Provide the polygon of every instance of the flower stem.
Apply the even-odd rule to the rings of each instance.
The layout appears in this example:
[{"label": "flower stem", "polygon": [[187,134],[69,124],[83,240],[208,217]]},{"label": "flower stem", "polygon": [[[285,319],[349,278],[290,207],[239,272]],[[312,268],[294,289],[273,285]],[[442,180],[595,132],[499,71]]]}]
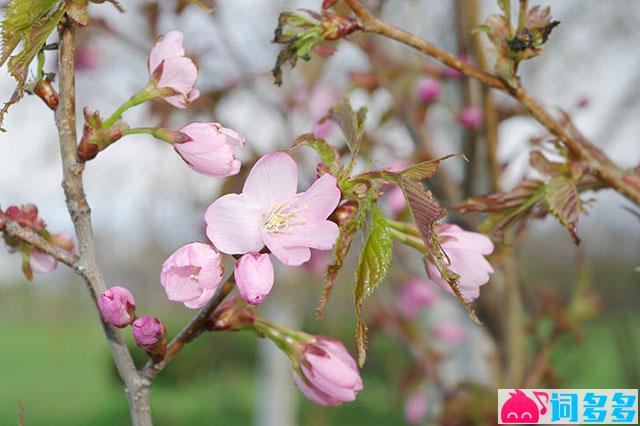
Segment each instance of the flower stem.
[{"label": "flower stem", "polygon": [[386,218],[386,222],[391,228],[401,232],[402,233],[419,238],[421,238],[421,235],[419,231],[416,226],[405,222],[398,221],[391,219]]},{"label": "flower stem", "polygon": [[108,119],[103,122],[102,127],[107,128],[111,127],[121,117],[124,112],[131,108],[158,97],[165,95],[165,90],[157,88],[155,80],[151,80],[144,88],[132,96],[124,103],[119,107],[116,110]]},{"label": "flower stem", "polygon": [[146,134],[150,135],[157,139],[167,143],[172,144],[176,141],[176,131],[164,128],[131,128],[123,131],[123,135]]},{"label": "flower stem", "polygon": [[391,236],[402,243],[407,245],[423,253],[427,253],[426,249],[423,242],[419,239],[401,232],[391,227]]}]

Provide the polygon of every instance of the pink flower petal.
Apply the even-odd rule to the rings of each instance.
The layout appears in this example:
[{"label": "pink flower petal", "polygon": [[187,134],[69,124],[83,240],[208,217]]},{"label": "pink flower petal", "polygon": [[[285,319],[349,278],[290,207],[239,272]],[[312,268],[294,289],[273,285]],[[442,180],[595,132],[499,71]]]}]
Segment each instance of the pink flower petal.
[{"label": "pink flower petal", "polygon": [[150,73],[153,73],[163,60],[174,57],[179,57],[184,56],[185,52],[182,45],[183,39],[183,33],[176,31],[171,31],[160,38],[150,53],[148,64]]},{"label": "pink flower petal", "polygon": [[265,244],[279,261],[288,266],[298,266],[306,262],[310,259],[311,253],[309,247],[284,247],[279,238],[263,230],[262,233],[262,238]]},{"label": "pink flower petal", "polygon": [[341,192],[337,185],[336,179],[332,176],[328,174],[324,174],[319,178],[305,191],[297,196],[295,204],[300,212],[305,221],[310,222],[324,220],[336,209],[341,197]]},{"label": "pink flower petal", "polygon": [[196,66],[191,59],[184,57],[176,57],[163,60],[163,69],[159,80],[157,84],[159,88],[170,88],[174,90],[179,94],[186,96],[190,94],[196,81],[198,73]]},{"label": "pink flower petal", "polygon": [[245,194],[227,194],[210,205],[205,214],[207,236],[217,249],[224,253],[233,254],[242,254],[250,252],[259,252],[264,244],[261,237],[262,212],[260,206],[250,197]]},{"label": "pink flower petal", "polygon": [[57,266],[57,262],[55,258],[39,250],[35,249],[30,252],[29,263],[31,268],[33,272],[45,274],[53,272]]},{"label": "pink flower petal", "polygon": [[277,152],[263,156],[257,161],[246,180],[243,189],[243,194],[249,194],[261,204],[264,208],[270,208],[273,204],[295,195],[296,193],[298,177],[298,169],[294,160],[287,154],[281,152]]}]

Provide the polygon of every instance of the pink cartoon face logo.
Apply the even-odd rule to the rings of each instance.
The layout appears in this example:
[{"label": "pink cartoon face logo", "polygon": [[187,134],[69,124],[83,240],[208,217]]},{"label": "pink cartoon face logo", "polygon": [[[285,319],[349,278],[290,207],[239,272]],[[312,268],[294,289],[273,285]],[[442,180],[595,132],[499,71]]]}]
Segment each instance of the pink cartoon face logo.
[{"label": "pink cartoon face logo", "polygon": [[[520,389],[513,392],[509,393],[510,397],[503,405],[501,409],[501,421],[506,424],[534,424],[538,422],[540,414],[545,414],[547,410],[546,407],[549,397],[547,393],[543,392],[533,392],[535,397],[541,408],[539,410],[538,406],[534,400],[525,395]],[[541,402],[541,397],[545,397],[545,402]]]}]

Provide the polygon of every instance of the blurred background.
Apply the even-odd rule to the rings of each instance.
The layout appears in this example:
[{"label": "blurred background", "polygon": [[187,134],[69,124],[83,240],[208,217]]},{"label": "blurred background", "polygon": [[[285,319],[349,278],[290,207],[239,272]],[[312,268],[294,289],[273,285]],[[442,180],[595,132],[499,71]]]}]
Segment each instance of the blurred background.
[{"label": "blurred background", "polygon": [[[280,47],[271,43],[279,12],[301,8],[319,10],[321,1],[219,0],[210,15],[184,2],[169,0],[156,2],[123,0],[124,15],[108,4],[91,6],[92,25],[79,30],[77,93],[78,110],[85,105],[108,114],[147,82],[146,57],[158,35],[176,29],[185,32],[185,48],[198,65],[201,98],[187,111],[173,110],[161,101],[126,112],[125,118],[131,125],[179,127],[192,120],[217,121],[246,135],[248,147],[240,154],[245,165],[240,175],[223,182],[192,172],[170,148],[145,136],[129,136],[88,164],[85,177],[102,265],[109,284],[129,287],[136,296],[139,311],[159,316],[173,336],[194,313],[166,299],[159,283],[160,264],[178,247],[193,240],[205,240],[202,216],[205,208],[222,192],[237,192],[252,161],[264,153],[288,148],[298,134],[321,130],[339,148],[343,142],[339,129],[319,129],[317,122],[333,103],[348,93],[354,105],[370,107],[367,133],[376,143],[368,154],[373,167],[382,168],[397,160],[410,161],[416,148],[411,126],[388,111],[401,107],[392,84],[369,87],[356,78],[380,69],[371,56],[398,67],[392,81],[406,81],[411,94],[424,71],[440,66],[407,49],[378,38],[356,36],[293,70],[286,68],[283,87],[275,87],[270,72]],[[417,255],[399,249],[392,274],[369,307],[372,327],[368,361],[362,371],[365,387],[355,402],[331,409],[312,405],[295,389],[286,358],[270,345],[246,333],[211,333],[195,341],[163,372],[152,390],[152,408],[157,425],[213,424],[236,425],[404,425],[405,400],[419,388],[428,402],[427,424],[491,424],[496,404],[495,354],[485,327],[472,324],[454,299],[444,294],[416,320],[423,326],[419,338],[438,350],[441,383],[415,381],[413,354],[396,333],[380,321],[406,279],[425,276]],[[539,304],[563,304],[578,288],[588,288],[599,311],[577,329],[558,337],[549,348],[550,371],[545,372],[545,383],[565,388],[635,388],[640,382],[640,272],[640,221],[626,209],[631,204],[611,191],[583,194],[583,199],[593,199],[580,221],[581,247],[574,247],[567,234],[552,218],[533,222],[517,250],[517,274],[531,318]],[[19,256],[0,253],[0,424],[15,424],[22,406],[29,425],[115,425],[129,422],[126,402],[87,292],[78,278],[63,267],[28,284],[21,274]],[[640,56],[634,54],[640,41],[640,5],[634,0],[607,2],[567,0],[534,2],[552,6],[552,15],[562,24],[554,30],[542,56],[523,63],[520,72],[525,86],[550,109],[569,110],[578,128],[622,167],[635,167],[640,159]],[[32,95],[10,109],[0,139],[0,205],[35,203],[52,232],[72,231],[62,192],[59,153],[52,111]],[[322,322],[312,315],[322,290],[322,253],[305,269],[279,268],[275,289],[259,311],[266,319],[341,339],[353,353],[352,267],[343,271]],[[460,14],[476,1],[387,0],[371,3],[382,18],[423,37],[453,53],[460,53]],[[455,123],[455,111],[465,103],[463,78],[443,79],[443,94],[417,128],[428,134],[434,156],[468,149],[466,133]],[[500,184],[507,190],[528,173],[529,141],[545,134],[532,119],[515,113],[500,122],[498,158],[503,167]],[[309,152],[297,152],[304,189],[315,175],[316,158]],[[454,183],[465,180],[465,162],[450,159],[442,169]],[[489,189],[480,171],[466,195],[481,195]],[[498,9],[493,1],[478,0],[480,21]],[[7,99],[14,85],[4,70],[0,75],[0,94]],[[437,332],[444,323],[461,328],[456,338]],[[527,339],[522,349],[535,361],[538,347]],[[489,415],[469,418],[457,404]],[[514,107],[509,100],[496,95],[496,104],[507,110]],[[55,71],[55,54],[49,54],[46,71]],[[141,364],[145,355],[131,345]],[[534,326],[545,329],[544,318]]]}]

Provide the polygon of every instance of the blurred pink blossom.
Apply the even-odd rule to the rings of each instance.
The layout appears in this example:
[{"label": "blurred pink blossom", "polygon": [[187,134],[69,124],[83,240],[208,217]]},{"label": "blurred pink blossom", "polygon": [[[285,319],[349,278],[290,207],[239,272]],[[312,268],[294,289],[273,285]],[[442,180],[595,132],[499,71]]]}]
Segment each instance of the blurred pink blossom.
[{"label": "blurred pink blossom", "polygon": [[431,306],[438,298],[439,294],[432,284],[426,282],[422,279],[413,275],[405,281],[402,287],[397,301],[400,312],[411,320],[416,318],[420,312],[422,308]]},{"label": "blurred pink blossom", "polygon": [[240,134],[217,123],[193,122],[181,128],[179,132],[187,136],[191,140],[181,143],[174,143],[174,148],[187,164],[194,170],[205,175],[215,177],[225,177],[237,174],[242,164],[234,156],[235,152],[244,146],[245,138]]},{"label": "blurred pink blossom", "polygon": [[417,88],[417,95],[421,102],[428,104],[433,102],[440,96],[442,88],[442,84],[440,81],[431,79],[424,79],[418,83]]},{"label": "blurred pink blossom", "polygon": [[421,423],[424,419],[426,415],[428,407],[428,401],[426,396],[423,391],[418,391],[409,396],[405,402],[404,412],[406,421],[409,423]]},{"label": "blurred pink blossom", "polygon": [[101,294],[98,298],[97,305],[104,321],[116,327],[123,328],[130,324],[135,319],[135,302],[133,296],[129,290],[123,287],[117,286],[113,286]]},{"label": "blurred pink blossom", "polygon": [[185,108],[192,102],[199,97],[199,91],[194,88],[198,75],[198,71],[195,65],[191,59],[184,56],[185,52],[182,44],[183,40],[183,33],[178,31],[172,31],[160,38],[150,53],[148,60],[148,65],[149,71],[153,79],[157,80],[157,87],[161,89],[166,87],[172,89],[175,93],[164,97],[165,100],[172,105],[179,108]]},{"label": "blurred pink blossom", "polygon": [[483,118],[483,112],[480,108],[471,106],[469,107],[465,107],[459,110],[457,114],[456,120],[462,127],[468,130],[473,130],[478,128],[482,122]]},{"label": "blurred pink blossom", "polygon": [[239,294],[245,302],[254,305],[260,304],[270,292],[274,283],[274,269],[269,254],[247,253],[240,258],[236,265],[234,273]]},{"label": "blurred pink blossom", "polygon": [[[448,66],[445,70],[445,76],[450,78],[457,79],[461,78],[465,75],[463,73],[453,68],[449,67]],[[468,64],[472,64],[471,56],[464,54],[458,56],[459,59],[463,62]]]},{"label": "blurred pink blossom", "polygon": [[433,331],[434,335],[440,340],[452,344],[459,344],[466,338],[467,332],[465,328],[459,324],[455,323],[441,323],[434,326]]},{"label": "blurred pink blossom", "polygon": [[356,363],[341,342],[319,336],[315,341],[306,345],[298,361],[299,367],[295,372],[294,377],[295,383],[308,399],[316,403],[327,406],[333,406],[355,400],[357,393],[364,387]]},{"label": "blurred pink blossom", "polygon": [[48,254],[40,250],[36,249],[32,249],[29,254],[29,264],[32,271],[36,273],[47,274],[53,272],[57,266],[57,262],[55,258]]},{"label": "blurred pink blossom", "polygon": [[311,249],[311,255],[310,259],[305,265],[305,267],[318,277],[322,277],[325,272],[327,267],[331,261],[331,256],[332,252],[329,250],[321,250]]},{"label": "blurred pink blossom", "polygon": [[223,267],[221,263],[221,254],[209,245],[197,242],[193,242],[178,249],[163,263],[160,279],[169,300],[181,302],[189,309],[198,309],[204,306],[214,294],[219,286],[223,275]]},{"label": "blurred pink blossom", "polygon": [[[470,303],[480,295],[480,287],[489,281],[489,274],[493,272],[493,268],[484,256],[491,254],[494,248],[493,244],[489,238],[479,233],[465,231],[456,225],[448,224],[441,224],[439,232],[442,247],[450,262],[449,266],[452,271],[459,275],[460,290],[463,298]],[[431,279],[448,291],[452,292],[449,286],[441,277],[436,266],[428,260],[426,268]]]},{"label": "blurred pink blossom", "polygon": [[341,197],[341,193],[333,176],[325,174],[315,181],[305,192],[297,193],[298,170],[295,161],[286,153],[273,153],[262,157],[257,161],[246,180],[241,194],[226,194],[210,205],[205,214],[207,236],[221,252],[231,254],[242,254],[252,252],[259,252],[265,244],[281,263],[292,266],[301,265],[310,259],[310,248],[326,250],[332,248],[338,235],[338,225],[326,219],[335,209]]},{"label": "blurred pink blossom", "polygon": [[76,56],[75,60],[76,70],[81,71],[95,71],[102,67],[102,57],[100,51],[95,43],[87,42],[79,45],[76,51]]}]

